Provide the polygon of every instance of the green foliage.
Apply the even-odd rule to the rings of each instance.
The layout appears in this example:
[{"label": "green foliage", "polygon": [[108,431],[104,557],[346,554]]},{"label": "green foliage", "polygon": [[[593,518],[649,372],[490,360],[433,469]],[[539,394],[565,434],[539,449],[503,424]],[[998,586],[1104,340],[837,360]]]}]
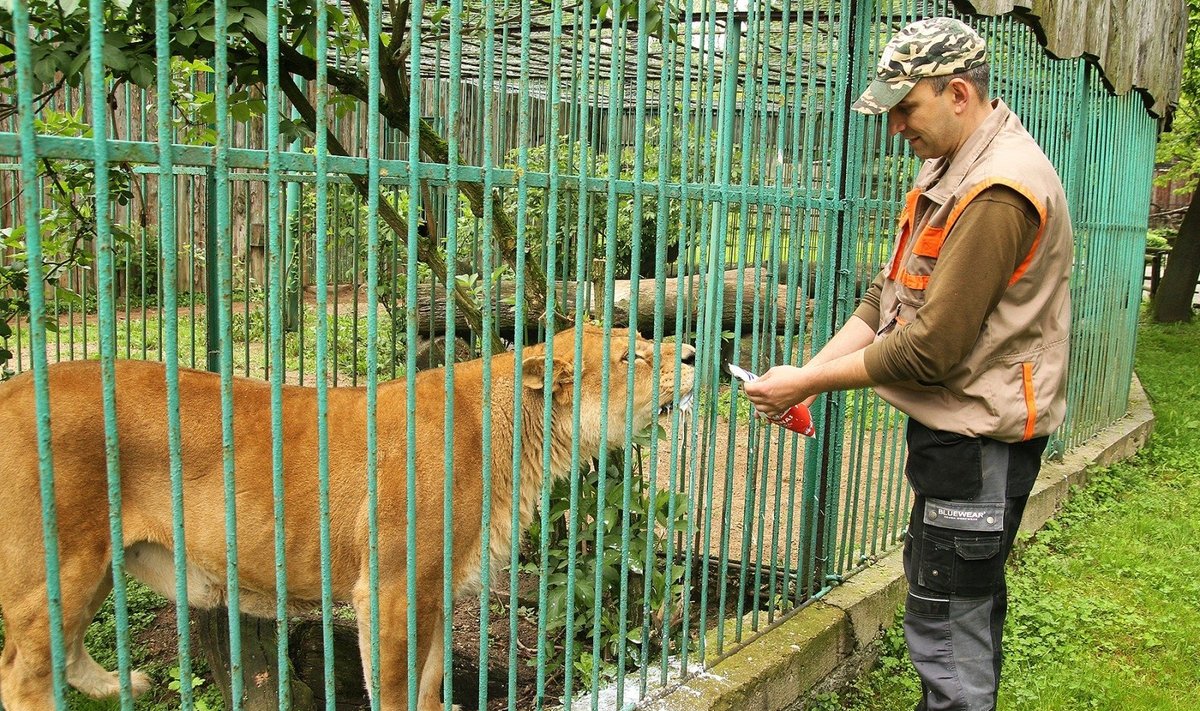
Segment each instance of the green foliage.
[{"label": "green foliage", "polygon": [[[534,575],[544,568],[548,577],[547,615],[548,647],[558,651],[547,656],[547,675],[561,674],[564,665],[571,664],[584,678],[590,678],[593,666],[593,623],[597,610],[600,617],[601,655],[599,662],[603,678],[611,678],[622,656],[627,670],[637,667],[642,651],[643,629],[647,628],[651,655],[669,641],[662,639],[662,612],[672,610],[683,593],[683,566],[677,563],[668,579],[664,565],[667,537],[686,529],[686,518],[668,519],[672,496],[676,512],[687,509],[686,495],[659,490],[651,500],[647,483],[640,470],[640,450],[634,450],[635,469],[630,478],[631,502],[627,510],[622,505],[625,481],[620,454],[615,454],[609,465],[603,490],[605,504],[601,514],[597,515],[600,488],[599,473],[593,466],[580,474],[578,507],[573,514],[570,509],[570,481],[560,479],[551,494],[552,507],[549,513],[549,558],[540,564],[535,555],[523,563],[523,570]],[[623,564],[627,567],[628,603],[626,634],[620,634],[619,594]],[[568,527],[571,516],[577,517],[576,566],[574,579],[568,577],[570,546]],[[535,550],[541,535],[541,521],[536,515],[529,534],[528,548]],[[629,557],[622,559],[622,515],[628,513]],[[565,659],[565,641],[569,633],[574,639],[574,659]],[[574,590],[574,620],[567,619],[567,603],[572,583]],[[593,544],[599,531],[604,532],[603,551],[596,551]],[[603,582],[599,600],[596,596],[594,582],[598,569]],[[643,616],[643,601],[649,596],[651,618]],[[650,571],[644,567],[648,551],[652,560]]]},{"label": "green foliage", "polygon": [[1200,183],[1200,124],[1200,0],[1188,0],[1189,18],[1186,43],[1183,49],[1183,58],[1180,99],[1174,117],[1171,131],[1162,135],[1158,146],[1157,161],[1170,165],[1169,170],[1159,178],[1164,182],[1173,180],[1182,181],[1180,191],[1185,192],[1194,191]]},{"label": "green foliage", "polygon": [[1167,249],[1170,245],[1169,239],[1173,239],[1176,233],[1175,230],[1164,228],[1154,228],[1147,231],[1146,246],[1147,250]]},{"label": "green foliage", "polygon": [[[37,277],[31,279],[27,260],[26,227],[23,223],[15,227],[0,229],[0,293],[10,294],[0,298],[0,379],[10,378],[12,371],[8,364],[13,355],[9,345],[15,320],[28,318],[30,306],[27,290],[41,284],[55,292],[61,303],[74,303],[79,295],[60,284],[60,277],[68,268],[89,269],[94,259],[94,243],[98,232],[97,210],[109,211],[114,205],[128,205],[132,199],[131,173],[127,165],[113,163],[108,172],[110,205],[98,206],[95,190],[95,165],[89,161],[43,159],[39,165],[39,175],[50,188],[44,193],[38,221],[42,260]],[[91,127],[84,121],[82,109],[72,112],[46,109],[35,123],[39,134],[56,136],[91,137]],[[134,242],[133,236],[119,225],[111,224],[110,229],[115,253]],[[43,325],[49,331],[55,330],[55,322],[47,320]]]}]

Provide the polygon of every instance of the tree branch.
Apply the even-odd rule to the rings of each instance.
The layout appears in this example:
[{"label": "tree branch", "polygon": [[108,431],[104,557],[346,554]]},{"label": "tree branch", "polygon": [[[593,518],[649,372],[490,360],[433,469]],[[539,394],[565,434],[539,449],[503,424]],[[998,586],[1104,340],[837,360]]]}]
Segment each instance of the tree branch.
[{"label": "tree branch", "polygon": [[[470,205],[473,215],[483,218],[485,199],[492,200],[492,235],[505,263],[516,272],[517,266],[516,228],[497,195],[485,196],[483,185],[476,183],[460,183],[459,189]],[[389,125],[409,135],[409,92],[394,71],[382,71],[386,96],[379,97],[379,112]],[[546,301],[546,279],[540,265],[535,262],[526,262],[527,285],[526,298],[528,313],[544,318]],[[431,162],[449,164],[449,143],[426,121],[420,119],[418,140],[421,153]],[[330,66],[327,70],[328,83],[343,94],[357,99],[365,105],[369,100],[370,93],[366,82],[357,74]],[[311,80],[316,80],[316,61],[289,47],[280,46],[281,67],[290,73]],[[556,313],[557,325],[564,325],[569,321],[563,313]],[[383,62],[390,66],[390,59]]]},{"label": "tree branch", "polygon": [[[471,296],[459,283],[448,284],[445,263],[435,245],[418,233],[417,242],[418,259],[428,265],[435,277],[442,281],[453,292],[454,298],[470,328],[478,334],[492,339],[492,353],[504,351],[504,347],[496,333],[484,334],[480,309]],[[316,111],[305,95],[290,78],[280,82],[285,94],[313,133],[317,131]],[[379,200],[379,214],[402,242],[406,241],[409,232],[407,223],[386,200]],[[331,153],[344,156],[350,155],[336,135],[327,129],[327,140]],[[370,196],[369,182],[366,177],[358,175],[349,175],[350,179],[364,200]]]}]

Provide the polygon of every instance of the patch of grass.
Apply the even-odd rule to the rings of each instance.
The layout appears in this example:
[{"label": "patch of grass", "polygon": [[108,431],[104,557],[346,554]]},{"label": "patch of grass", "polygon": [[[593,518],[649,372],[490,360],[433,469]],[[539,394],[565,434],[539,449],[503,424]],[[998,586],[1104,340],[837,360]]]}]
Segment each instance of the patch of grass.
[{"label": "patch of grass", "polygon": [[[1010,609],[1005,632],[1005,666],[998,706],[1001,711],[1079,710],[1084,709],[1166,711],[1196,709],[1195,690],[1200,688],[1200,618],[1195,612],[1200,606],[1200,519],[1192,513],[1200,509],[1200,451],[1194,446],[1200,431],[1200,382],[1196,377],[1195,354],[1200,348],[1200,323],[1170,326],[1142,325],[1136,368],[1159,418],[1150,445],[1133,460],[1097,472],[1088,487],[1075,493],[1062,512],[1029,542],[1009,568]],[[818,699],[815,708],[890,711],[915,707],[920,686],[910,662],[897,624],[881,639],[879,665],[856,681],[850,692]]]}]

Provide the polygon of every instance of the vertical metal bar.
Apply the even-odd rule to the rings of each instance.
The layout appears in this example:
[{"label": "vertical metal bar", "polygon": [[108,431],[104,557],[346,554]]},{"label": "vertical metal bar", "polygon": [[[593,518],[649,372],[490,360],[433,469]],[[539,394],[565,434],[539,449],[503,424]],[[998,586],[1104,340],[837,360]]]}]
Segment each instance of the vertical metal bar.
[{"label": "vertical metal bar", "polygon": [[[675,78],[674,43],[668,44],[674,9],[670,0],[664,0],[658,41],[665,53],[659,79],[657,164],[655,233],[655,303],[653,333],[654,351],[652,362],[654,373],[663,366],[661,348],[664,332],[664,315],[668,226],[670,199],[665,188],[670,177],[673,128],[671,121],[675,104],[674,82]],[[646,696],[650,666],[651,603],[654,590],[650,573],[657,564],[656,514],[651,514],[646,533],[646,552],[642,567],[647,581],[643,584],[641,651],[639,658],[639,697]],[[653,437],[650,442],[648,499],[654,511],[658,511],[658,482],[659,437]],[[673,571],[671,556],[666,554],[661,564],[665,567],[662,596],[664,613],[671,608]],[[662,644],[660,685],[665,685],[667,657],[671,646],[669,614],[663,614]],[[668,515],[669,526],[664,534],[668,547],[674,538],[674,518]],[[652,403],[660,400],[660,380],[656,377],[652,383]],[[644,51],[639,39],[639,82],[643,81],[642,57],[648,52],[648,43]],[[671,434],[677,432],[678,415],[677,408],[672,408]],[[639,5],[639,33],[642,27],[644,8]],[[674,485],[668,488],[669,502],[675,499]],[[675,366],[675,380],[679,381],[679,367]],[[671,436],[672,448],[677,446],[677,438]],[[678,383],[674,383],[674,392],[679,392]],[[640,101],[643,114],[645,101]],[[668,472],[673,479],[675,471]],[[682,337],[677,331],[677,341]]]},{"label": "vertical metal bar", "polygon": [[493,126],[494,116],[496,3],[488,2],[486,11],[482,74],[483,151],[482,158],[484,199],[480,241],[482,261],[481,280],[483,287],[482,349],[483,365],[481,398],[483,403],[482,424],[482,487],[480,603],[479,680],[479,708],[487,708],[487,683],[490,612],[488,601],[490,590],[490,556],[493,489],[493,459],[492,440],[493,414],[491,409],[492,391],[492,376],[491,363],[493,336],[492,288],[494,283],[493,270]]},{"label": "vertical metal bar", "polygon": [[[586,264],[589,197],[584,182],[589,173],[588,162],[589,141],[588,136],[589,112],[580,110],[578,116],[578,163],[579,189],[577,194],[575,240],[575,278],[577,285],[586,282]],[[579,516],[572,515],[568,525],[568,564],[564,682],[564,711],[571,711],[574,676],[575,641],[574,637],[577,558],[579,527]],[[579,511],[579,486],[581,458],[577,438],[571,445],[570,511]],[[585,289],[576,288],[574,362],[582,362],[582,333]],[[572,386],[572,431],[579,431],[581,419],[580,405],[581,375],[576,368]],[[591,44],[592,5],[584,2],[580,26],[582,39],[585,45]],[[590,52],[586,46],[582,51],[577,51],[574,56],[583,58],[579,76],[587,77],[590,71]]]},{"label": "vertical metal bar", "polygon": [[[161,282],[160,321],[165,328],[165,359],[167,399],[168,449],[172,500],[172,535],[175,582],[176,613],[180,667],[179,679],[180,705],[186,711],[194,708],[190,649],[190,615],[188,600],[180,420],[177,295],[176,226],[176,187],[172,141],[171,70],[169,23],[169,7],[166,0],[155,0],[155,32],[157,67],[158,150],[160,159],[158,177],[160,247],[159,251]],[[206,303],[216,303],[215,290],[208,290]],[[215,275],[215,266],[210,261],[208,272]],[[145,301],[143,297],[143,330],[145,326]],[[212,352],[213,340],[208,340],[208,349]]]},{"label": "vertical metal bar", "polygon": [[126,586],[124,572],[124,549],[122,531],[119,442],[117,428],[115,354],[115,307],[114,303],[111,216],[107,130],[107,98],[103,52],[105,43],[103,22],[104,14],[103,0],[89,0],[89,35],[91,110],[95,188],[96,245],[97,257],[97,304],[99,319],[100,355],[110,530],[112,551],[111,571],[113,577],[117,640],[118,675],[122,709],[132,709],[133,700],[130,673],[129,627]]},{"label": "vertical metal bar", "polygon": [[[406,523],[407,643],[408,709],[417,708],[418,691],[416,556],[416,446],[416,390],[415,386],[418,313],[417,308],[418,253],[417,249],[420,200],[420,184],[417,169],[420,161],[421,27],[424,6],[422,0],[414,0],[410,6],[409,37],[411,44],[409,78],[408,166],[409,170],[407,256],[407,289],[405,302],[407,395],[406,412]],[[487,570],[486,539],[481,545],[485,557],[480,565],[485,576]],[[481,614],[486,614],[486,597],[488,586],[484,576],[482,585],[485,604]],[[453,343],[447,343],[445,351],[448,357],[454,352]],[[489,434],[485,419],[484,435],[485,449]],[[378,132],[372,130],[371,141],[377,140]],[[481,658],[481,669],[487,671],[486,662]],[[491,498],[485,491],[484,506]],[[372,9],[372,22],[376,22],[376,11]],[[490,203],[490,191],[485,190],[485,195]],[[372,33],[372,45],[378,35]],[[373,313],[376,309],[372,301],[370,306]],[[445,611],[447,615],[452,614],[452,608]],[[488,387],[485,376],[485,394]],[[485,453],[485,469],[488,461]]]},{"label": "vertical metal bar", "polygon": [[[223,473],[225,515],[227,605],[230,642],[230,663],[231,695],[235,711],[243,707],[244,683],[241,657],[240,596],[238,566],[235,461],[234,457],[233,406],[232,299],[232,251],[229,210],[229,172],[228,161],[231,136],[228,121],[228,88],[229,79],[227,35],[220,32],[215,35],[214,60],[214,101],[217,139],[214,164],[215,219],[209,223],[210,232],[207,238],[217,242],[218,293],[208,298],[215,301],[219,296],[217,343],[222,347],[216,365],[221,375]],[[215,0],[214,21],[217,27],[226,27],[228,14],[227,0]]]},{"label": "vertical metal bar", "polygon": [[279,123],[280,110],[279,37],[281,29],[278,3],[270,2],[267,6],[267,70],[265,92],[265,134],[267,157],[267,240],[268,302],[272,445],[272,477],[274,528],[278,700],[281,711],[291,709],[291,685],[289,672],[286,543],[286,521],[284,479],[283,383],[285,372],[283,332],[287,305],[283,271],[286,267],[285,240],[278,217],[281,197]]},{"label": "vertical metal bar", "polygon": [[[560,98],[563,9],[561,0],[552,0],[552,12],[548,77],[548,90],[547,168],[549,176],[545,199],[547,214],[547,226],[544,236],[547,285],[545,355],[543,393],[553,392],[554,338],[557,291],[554,287],[556,280],[559,219],[560,172],[558,151],[561,113]],[[547,636],[549,534],[550,476],[544,476],[540,493],[539,559],[542,563],[538,580],[538,632],[536,692],[536,704],[538,711],[544,708],[546,688]],[[552,435],[552,397],[543,396],[542,442],[549,443]],[[542,453],[542,472],[551,472],[551,447],[546,445]],[[573,629],[573,617],[567,615],[567,637]],[[583,290],[576,284],[577,304]],[[564,667],[571,667],[571,658],[568,654]],[[568,694],[565,705],[570,703]]]},{"label": "vertical metal bar", "polygon": [[37,171],[38,156],[34,126],[35,113],[33,108],[34,80],[32,69],[29,8],[26,0],[15,0],[13,7],[13,37],[16,59],[18,118],[20,137],[21,191],[24,223],[26,230],[26,261],[28,280],[31,362],[33,374],[38,437],[39,487],[41,503],[48,617],[51,648],[51,675],[55,709],[65,711],[67,683],[61,595],[53,458],[51,448],[50,410],[44,322],[46,317],[45,298],[43,286],[43,255],[40,228],[40,204]]},{"label": "vertical metal bar", "polygon": [[[516,709],[518,650],[518,579],[520,546],[517,539],[521,526],[520,518],[521,482],[523,475],[522,426],[524,421],[523,386],[523,354],[525,331],[525,277],[528,207],[528,184],[530,129],[530,106],[529,97],[532,0],[521,0],[520,11],[521,24],[518,115],[517,126],[518,150],[518,191],[516,220],[517,254],[514,312],[514,340],[513,411],[511,512],[510,529],[513,533],[509,562],[509,611],[508,708],[512,711]],[[553,300],[554,284],[551,279],[544,286],[548,299]],[[544,249],[553,241],[553,234],[546,233],[542,242]],[[548,324],[555,318],[553,307],[546,310]],[[543,449],[549,450],[550,437],[544,437]],[[545,637],[538,636],[538,648],[545,646]],[[544,387],[543,393],[552,394],[552,385]],[[544,370],[552,376],[552,361]],[[543,477],[549,479],[549,467],[543,469]],[[554,142],[557,137],[549,136],[547,141]]]},{"label": "vertical metal bar", "polygon": [[[448,354],[455,352],[457,303],[452,294],[457,282],[456,270],[458,247],[459,185],[459,132],[458,127],[462,89],[462,29],[463,0],[450,0],[449,94],[447,115],[448,179],[445,219],[447,239],[446,246],[447,260],[445,330],[447,360],[444,378],[446,393],[453,393],[455,386],[455,359]],[[454,479],[454,397],[447,397],[443,424],[445,435],[443,446],[445,453],[443,501],[443,612],[443,695],[446,711],[453,710],[453,645],[452,641],[454,593],[453,578],[453,529],[450,523],[453,519]]]},{"label": "vertical metal bar", "polygon": [[[373,711],[379,711],[381,702],[379,572],[377,425],[378,361],[378,323],[379,229],[378,220],[380,177],[380,154],[379,97],[382,89],[380,61],[382,25],[382,0],[371,0],[369,4],[368,37],[368,95],[366,125],[368,172],[367,225],[367,283],[366,287],[367,319],[367,378],[366,387],[367,429],[366,433],[367,461],[368,556],[370,673],[368,683]],[[406,404],[408,456],[407,477],[412,480],[412,444],[415,438],[411,414],[414,410],[413,388],[409,385]],[[409,531],[409,547],[413,541]],[[412,575],[410,570],[408,577],[411,585]],[[408,657],[414,656],[410,648]]]},{"label": "vertical metal bar", "polygon": [[[319,514],[321,562],[321,610],[324,694],[326,711],[335,711],[337,702],[334,681],[334,648],[330,488],[329,465],[328,390],[330,367],[328,357],[328,252],[330,248],[328,216],[329,203],[328,170],[328,61],[328,14],[323,0],[314,0],[313,8],[317,18],[315,54],[317,58],[315,84],[316,95],[315,150],[315,213],[314,217],[316,302],[315,366],[317,407]],[[333,249],[337,249],[336,231]],[[333,371],[336,377],[336,357]]]},{"label": "vertical metal bar", "polygon": [[[634,382],[639,304],[639,287],[642,240],[642,223],[644,207],[642,196],[645,169],[645,128],[649,35],[646,26],[647,0],[639,0],[637,4],[637,61],[635,87],[633,184],[631,237],[628,353],[626,379],[625,442],[633,441]],[[626,646],[628,637],[629,593],[630,509],[632,504],[633,448],[626,446],[622,463],[622,502],[620,556],[621,564],[618,608],[617,695],[618,703],[623,705],[625,696]],[[648,512],[648,550],[653,550],[654,513],[652,507]],[[609,148],[610,162],[615,154],[621,164],[622,145],[618,139],[618,144]],[[615,121],[620,129],[621,111],[610,115],[610,124]],[[644,587],[648,591],[652,579],[647,566]],[[599,695],[594,689],[593,697],[598,705]],[[610,86],[610,92],[615,94],[615,87]],[[614,287],[606,284],[606,292]],[[657,377],[653,389],[657,393]],[[660,301],[655,310],[662,308]],[[653,494],[649,505],[653,507]],[[655,393],[653,402],[658,401]],[[624,105],[622,90],[622,110]]]},{"label": "vertical metal bar", "polygon": [[[608,161],[607,170],[607,206],[605,226],[604,295],[602,323],[605,335],[602,352],[601,393],[601,412],[607,412],[610,400],[613,299],[616,254],[618,200],[616,192],[616,182],[620,168],[620,138],[619,123],[621,103],[618,97],[623,95],[620,83],[618,55],[619,35],[625,24],[619,20],[619,14],[615,11],[609,38],[608,106],[606,148]],[[601,613],[604,607],[603,560],[605,553],[605,515],[608,467],[609,418],[603,416],[600,420],[599,435],[600,448],[597,466],[594,551],[598,561],[594,567],[592,625],[593,648],[590,688],[595,692],[599,688],[601,656]],[[599,97],[600,50],[604,42],[603,23],[597,22],[597,101]],[[591,711],[598,711],[599,695],[591,693]],[[597,134],[600,128],[597,121]]]}]

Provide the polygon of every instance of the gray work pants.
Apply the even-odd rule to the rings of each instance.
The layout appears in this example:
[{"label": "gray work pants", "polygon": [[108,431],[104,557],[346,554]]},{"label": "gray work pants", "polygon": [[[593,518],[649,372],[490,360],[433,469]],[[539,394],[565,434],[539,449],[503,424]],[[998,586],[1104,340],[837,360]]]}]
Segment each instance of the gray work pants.
[{"label": "gray work pants", "polygon": [[1004,563],[1012,547],[1029,494],[1036,479],[1047,438],[1012,444],[985,438],[932,430],[910,418],[907,434],[909,453],[905,472],[916,494],[904,547],[904,566],[909,587],[903,625],[909,654],[922,682],[922,698],[916,711],[993,711],[1000,677],[1002,632],[1007,609]]}]

